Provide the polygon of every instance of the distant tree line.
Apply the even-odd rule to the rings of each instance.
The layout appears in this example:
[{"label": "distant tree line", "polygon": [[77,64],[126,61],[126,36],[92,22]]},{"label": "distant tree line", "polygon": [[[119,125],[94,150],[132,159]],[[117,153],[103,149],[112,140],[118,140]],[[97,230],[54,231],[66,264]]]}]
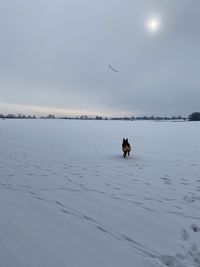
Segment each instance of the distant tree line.
[{"label": "distant tree line", "polygon": [[[0,118],[3,119],[36,119],[38,118],[34,115],[24,115],[20,114],[16,115],[14,114],[10,114],[6,115],[0,114]],[[55,119],[56,117],[54,115],[50,114],[47,116],[41,116],[40,119]]]},{"label": "distant tree line", "polygon": [[[81,120],[122,120],[126,121],[143,120],[162,121],[177,120],[183,120],[196,121],[200,121],[200,112],[195,112],[186,117],[178,116],[166,117],[168,116],[161,117],[163,116],[141,116],[133,117],[135,116],[127,117],[128,116],[122,117],[110,117],[112,118],[107,117],[103,117],[98,115],[94,117],[90,117],[86,115],[84,115],[73,117],[69,116],[59,117],[55,117],[55,115],[50,114],[46,116],[42,116],[38,118],[42,119],[65,119],[72,120],[70,119]],[[37,117],[34,115],[24,115],[20,114],[16,115],[14,114],[10,114],[6,115],[0,114],[0,118],[3,119],[36,119]]]},{"label": "distant tree line", "polygon": [[127,117],[128,116],[122,117],[101,117],[103,116],[90,117],[86,115],[83,115],[78,117],[78,116],[74,118],[75,117],[60,117],[60,119],[69,119],[86,120],[123,120],[127,121],[142,120],[185,120],[189,119],[181,116],[164,117],[158,116],[147,116],[133,117],[135,116]]},{"label": "distant tree line", "polygon": [[177,116],[170,116],[172,117],[164,116],[141,116],[133,117],[135,116],[127,117],[128,116],[122,117],[101,117],[103,116],[90,117],[86,115],[76,116],[78,117],[72,117],[68,116],[60,117],[60,119],[67,119],[86,120],[123,120],[127,121],[142,120],[147,120],[160,121],[179,120],[184,120],[182,121],[191,120],[200,120],[200,114],[199,112],[195,112],[193,113],[187,117]]},{"label": "distant tree line", "polygon": [[34,115],[24,115],[20,114],[16,115],[14,114],[10,114],[6,115],[0,114],[0,118],[3,119],[36,119],[36,116]]},{"label": "distant tree line", "polygon": [[131,121],[136,120],[160,120],[158,121],[163,120],[187,120],[187,118],[180,116],[174,116],[170,117],[164,116],[165,117],[159,116],[139,116],[135,117],[134,116],[130,117],[121,117],[117,118],[115,117],[110,119],[115,120],[133,120]]}]

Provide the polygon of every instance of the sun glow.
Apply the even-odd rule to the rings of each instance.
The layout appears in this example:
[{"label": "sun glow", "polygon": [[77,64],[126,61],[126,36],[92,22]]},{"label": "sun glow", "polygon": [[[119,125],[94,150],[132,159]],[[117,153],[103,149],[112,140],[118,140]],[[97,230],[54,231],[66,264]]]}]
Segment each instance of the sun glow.
[{"label": "sun glow", "polygon": [[155,33],[159,31],[161,26],[161,20],[157,17],[153,16],[149,18],[148,19],[146,23],[147,30],[151,33]]}]

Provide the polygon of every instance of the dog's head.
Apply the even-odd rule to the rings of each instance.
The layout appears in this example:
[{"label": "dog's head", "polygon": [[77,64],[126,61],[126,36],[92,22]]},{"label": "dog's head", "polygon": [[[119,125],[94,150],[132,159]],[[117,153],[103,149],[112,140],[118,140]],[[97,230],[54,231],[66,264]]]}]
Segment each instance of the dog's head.
[{"label": "dog's head", "polygon": [[127,139],[123,138],[123,143],[122,144],[123,146],[128,145],[129,145],[128,138]]}]

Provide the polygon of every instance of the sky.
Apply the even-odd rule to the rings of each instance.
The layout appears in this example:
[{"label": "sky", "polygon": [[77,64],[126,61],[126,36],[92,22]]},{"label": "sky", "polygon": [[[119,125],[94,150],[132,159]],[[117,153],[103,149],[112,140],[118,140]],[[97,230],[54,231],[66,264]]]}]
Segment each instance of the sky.
[{"label": "sky", "polygon": [[0,0],[0,113],[34,114],[77,115],[129,116],[154,115],[168,116],[175,115],[188,115],[195,111],[200,111],[200,15],[200,0],[27,0]]}]

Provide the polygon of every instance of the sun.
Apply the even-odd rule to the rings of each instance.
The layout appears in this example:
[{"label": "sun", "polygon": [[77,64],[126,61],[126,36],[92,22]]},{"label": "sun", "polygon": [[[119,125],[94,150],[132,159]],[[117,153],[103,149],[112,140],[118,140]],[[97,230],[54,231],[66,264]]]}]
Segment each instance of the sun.
[{"label": "sun", "polygon": [[147,19],[146,25],[147,29],[150,33],[155,33],[159,31],[161,26],[161,21],[158,17],[154,16],[150,17]]}]

